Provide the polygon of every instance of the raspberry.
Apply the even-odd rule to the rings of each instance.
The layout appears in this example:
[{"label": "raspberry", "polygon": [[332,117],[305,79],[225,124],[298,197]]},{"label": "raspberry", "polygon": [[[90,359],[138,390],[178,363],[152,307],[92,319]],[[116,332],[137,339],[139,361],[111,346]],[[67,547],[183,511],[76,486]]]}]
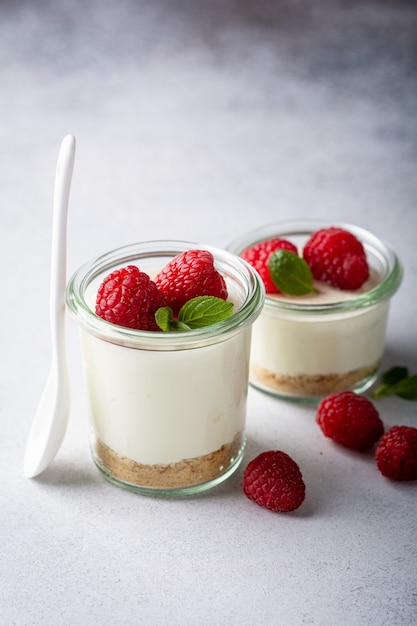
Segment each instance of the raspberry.
[{"label": "raspberry", "polygon": [[385,477],[395,481],[400,481],[413,480],[417,479],[417,428],[404,426],[393,426],[381,439],[376,450],[376,463],[379,470]]},{"label": "raspberry", "polygon": [[246,249],[239,255],[255,268],[261,277],[265,285],[266,293],[280,293],[280,290],[276,287],[271,278],[268,266],[268,262],[270,257],[275,251],[280,249],[287,250],[291,252],[297,253],[297,248],[290,242],[284,239],[275,238],[264,241]]},{"label": "raspberry", "polygon": [[369,278],[369,269],[364,248],[359,240],[351,233],[343,229],[335,227],[317,230],[310,238],[304,247],[303,254],[304,259],[309,265],[315,279],[323,281],[343,290],[356,290]]},{"label": "raspberry", "polygon": [[223,277],[214,266],[214,257],[209,251],[201,250],[187,250],[173,258],[161,271],[155,278],[156,285],[164,295],[168,304],[176,315],[184,303],[195,297],[202,296],[214,296],[226,300],[228,296],[226,284]]},{"label": "raspberry", "polygon": [[376,409],[370,400],[351,391],[343,391],[324,398],[320,403],[317,410],[316,421],[326,437],[345,447],[358,450],[367,450],[383,435],[384,430],[383,424]]},{"label": "raspberry", "polygon": [[135,266],[131,265],[115,271],[105,278],[98,290],[95,310],[96,314],[111,323],[130,328],[144,330],[155,331],[160,330],[155,321],[155,313],[158,308],[167,305],[164,296],[150,279],[148,275],[142,272]]},{"label": "raspberry", "polygon": [[289,457],[284,451],[268,451],[260,454],[247,465],[243,477],[243,490],[246,496],[260,506],[276,512],[288,512],[297,509],[305,499],[305,486],[300,469],[294,460]]}]

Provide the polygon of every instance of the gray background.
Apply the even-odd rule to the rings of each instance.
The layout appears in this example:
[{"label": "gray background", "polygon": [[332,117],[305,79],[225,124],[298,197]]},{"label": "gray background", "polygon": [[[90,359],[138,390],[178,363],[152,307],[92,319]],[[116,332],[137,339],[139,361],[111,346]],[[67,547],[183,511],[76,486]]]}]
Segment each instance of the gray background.
[{"label": "gray background", "polygon": [[[180,238],[223,247],[240,234],[275,220],[312,216],[357,223],[390,242],[399,253],[405,270],[403,283],[392,303],[383,368],[402,363],[417,371],[416,226],[416,5],[411,1],[378,0],[258,1],[124,0],[8,1],[0,1],[0,154],[1,298],[0,445],[1,623],[6,625],[231,624],[410,625],[416,615],[416,485],[388,483],[377,471],[371,455],[360,455],[338,448],[322,436],[314,422],[314,409],[277,401],[251,388],[249,393],[247,461],[264,449],[281,448],[298,460],[307,485],[306,503],[292,515],[275,515],[252,504],[241,494],[241,470],[222,487],[201,497],[175,501],[142,498],[106,484],[93,466],[88,449],[86,411],[76,324],[69,319],[68,332],[73,396],[69,431],[55,462],[38,480],[27,480],[22,473],[25,442],[48,370],[50,356],[48,300],[52,197],[56,158],[62,137],[71,132],[78,140],[69,216],[68,273],[90,258],[121,245],[145,239]],[[385,425],[416,424],[415,404],[390,397],[377,405]]]}]

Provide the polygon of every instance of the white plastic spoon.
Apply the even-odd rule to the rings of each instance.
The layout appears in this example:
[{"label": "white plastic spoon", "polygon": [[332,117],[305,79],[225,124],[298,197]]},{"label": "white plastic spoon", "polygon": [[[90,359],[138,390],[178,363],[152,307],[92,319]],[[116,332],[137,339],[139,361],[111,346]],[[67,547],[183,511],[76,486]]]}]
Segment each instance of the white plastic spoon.
[{"label": "white plastic spoon", "polygon": [[67,360],[65,329],[66,252],[66,235],[68,204],[75,154],[75,138],[68,134],[62,141],[58,157],[55,180],[53,207],[52,248],[50,286],[50,316],[52,351],[52,360],[50,372],[31,428],[25,452],[24,465],[24,473],[29,478],[35,477],[44,471],[55,457],[64,438],[68,421],[70,405],[69,378]]}]

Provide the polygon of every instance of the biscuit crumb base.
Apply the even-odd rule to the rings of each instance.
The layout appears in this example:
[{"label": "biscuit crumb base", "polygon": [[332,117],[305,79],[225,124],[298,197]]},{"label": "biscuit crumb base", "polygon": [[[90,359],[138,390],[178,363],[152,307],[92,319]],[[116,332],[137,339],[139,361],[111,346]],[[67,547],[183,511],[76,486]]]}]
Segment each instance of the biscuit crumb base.
[{"label": "biscuit crumb base", "polygon": [[257,365],[251,365],[251,377],[254,382],[267,389],[285,395],[300,397],[323,397],[344,390],[351,389],[361,381],[370,376],[378,369],[378,363],[371,366],[357,369],[341,374],[333,374],[315,375],[303,374],[296,376],[289,376],[275,373]]},{"label": "biscuit crumb base", "polygon": [[220,449],[199,457],[186,459],[179,462],[168,464],[142,464],[124,456],[118,454],[99,439],[95,439],[92,447],[94,458],[98,466],[117,480],[134,486],[155,489],[172,489],[193,486],[213,480],[226,471],[235,459],[241,447],[243,440],[242,433],[239,433],[232,442],[222,445]]}]

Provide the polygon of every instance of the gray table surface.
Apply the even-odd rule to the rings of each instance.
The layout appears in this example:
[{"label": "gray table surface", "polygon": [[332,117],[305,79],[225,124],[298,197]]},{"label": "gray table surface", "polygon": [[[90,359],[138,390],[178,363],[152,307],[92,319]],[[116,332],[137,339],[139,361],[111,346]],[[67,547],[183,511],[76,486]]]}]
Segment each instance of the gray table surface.
[{"label": "gray table surface", "polygon": [[[126,492],[106,483],[93,465],[88,448],[86,407],[76,326],[67,321],[72,387],[72,411],[67,436],[53,464],[37,480],[23,476],[23,457],[27,436],[50,363],[48,301],[52,192],[58,148],[64,135],[71,132],[78,140],[69,218],[68,273],[98,254],[134,241],[165,238],[186,239],[223,247],[238,235],[274,220],[311,216],[359,224],[392,243],[404,265],[404,281],[392,302],[383,368],[399,363],[417,371],[416,225],[416,10],[414,2],[389,0],[316,1],[203,0],[35,1],[0,2],[0,174],[1,276],[0,467],[0,621],[2,625],[126,625],[130,624],[211,625],[412,625],[416,617],[417,547],[416,484],[394,484],[381,477],[371,456],[348,452],[327,441],[314,423],[314,408],[294,406],[249,389],[246,462],[264,449],[282,448],[298,461],[306,481],[307,497],[300,510],[288,515],[273,514],[249,502],[241,493],[241,469],[224,485],[203,496],[178,500],[151,499]],[[416,424],[416,404],[390,397],[377,404],[385,425]]]}]

